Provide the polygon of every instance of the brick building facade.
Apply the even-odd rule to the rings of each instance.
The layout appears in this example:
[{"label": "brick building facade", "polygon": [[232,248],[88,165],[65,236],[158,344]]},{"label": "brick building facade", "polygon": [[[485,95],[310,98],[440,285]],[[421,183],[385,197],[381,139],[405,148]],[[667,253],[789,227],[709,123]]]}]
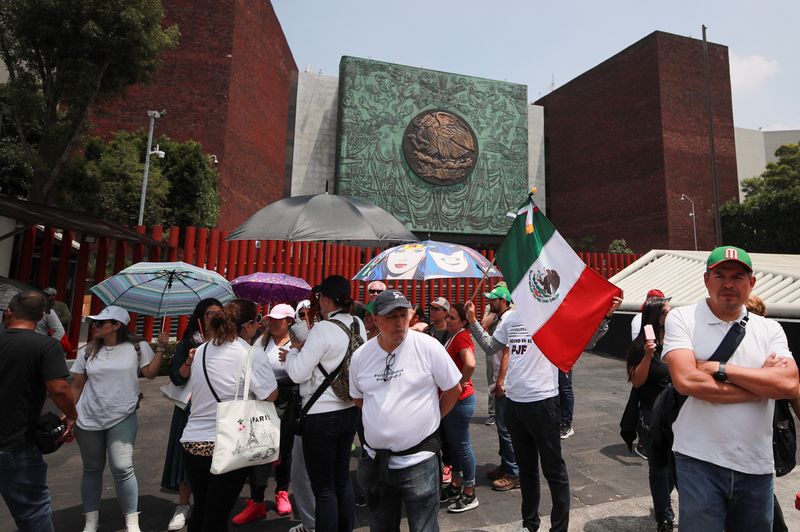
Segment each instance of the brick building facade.
[{"label": "brick building facade", "polygon": [[[679,200],[684,193],[695,201],[698,245],[699,249],[712,249],[715,243],[707,110],[702,41],[657,31],[651,34],[537,101],[544,109],[548,215],[563,236],[577,240],[593,235],[595,247],[603,251],[614,238],[624,238],[636,252],[645,252],[651,249],[694,249],[691,209],[688,202]],[[709,43],[709,66],[712,94],[712,110],[720,203],[738,197],[738,188],[728,55],[727,47]]]},{"label": "brick building facade", "polygon": [[163,134],[179,141],[198,140],[205,152],[217,156],[221,205],[218,229],[231,230],[260,208],[290,194],[294,100],[296,95],[297,67],[273,8],[269,1],[229,0],[162,0],[165,12],[164,26],[177,24],[181,33],[179,46],[163,54],[162,65],[150,84],[131,87],[122,99],[93,110],[92,122],[98,135],[107,137],[117,130],[133,130],[147,127],[147,110],[168,110],[167,115],[156,122],[155,137]]}]

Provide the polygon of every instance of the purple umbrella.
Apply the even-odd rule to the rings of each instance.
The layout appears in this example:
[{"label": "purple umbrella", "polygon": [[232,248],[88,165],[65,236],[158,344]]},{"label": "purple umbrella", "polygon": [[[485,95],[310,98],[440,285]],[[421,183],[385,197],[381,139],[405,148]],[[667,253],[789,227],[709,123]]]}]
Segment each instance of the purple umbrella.
[{"label": "purple umbrella", "polygon": [[300,301],[309,297],[311,292],[311,287],[307,282],[300,278],[280,273],[270,273],[258,272],[253,274],[242,276],[231,281],[231,287],[237,297],[247,299],[260,304],[274,304]]}]

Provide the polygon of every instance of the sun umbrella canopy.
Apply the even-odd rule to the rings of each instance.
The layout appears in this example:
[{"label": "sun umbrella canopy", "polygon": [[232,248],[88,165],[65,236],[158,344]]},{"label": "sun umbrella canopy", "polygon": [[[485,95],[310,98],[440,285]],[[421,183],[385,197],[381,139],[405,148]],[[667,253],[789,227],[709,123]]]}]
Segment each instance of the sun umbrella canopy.
[{"label": "sun umbrella canopy", "polygon": [[228,240],[274,240],[297,241],[365,241],[379,245],[383,243],[416,242],[417,238],[398,220],[385,210],[367,201],[351,197],[325,193],[326,194],[297,196],[286,198],[270,204],[253,215],[228,236]]},{"label": "sun umbrella canopy", "polygon": [[29,285],[23,282],[1,276],[0,277],[0,310],[4,310],[8,308],[8,305],[13,297],[22,292],[30,290],[34,290],[41,293],[39,289]]},{"label": "sun umbrella canopy", "polygon": [[303,279],[286,274],[257,272],[253,274],[238,277],[231,282],[231,287],[236,296],[253,301],[260,304],[294,303],[308,298],[311,292],[311,286]]},{"label": "sun umbrella canopy", "polygon": [[423,242],[401,245],[385,250],[370,261],[354,276],[353,280],[367,281],[378,280],[426,280],[444,278],[482,278],[485,272],[488,277],[502,277],[500,273],[485,257],[475,250],[466,246],[427,240]]},{"label": "sun umbrella canopy", "polygon": [[186,315],[191,314],[199,301],[206,298],[216,298],[224,304],[235,297],[227,280],[216,272],[181,262],[140,262],[129,267],[91,288],[91,292],[96,295],[107,305],[117,305],[129,311],[156,317]]}]

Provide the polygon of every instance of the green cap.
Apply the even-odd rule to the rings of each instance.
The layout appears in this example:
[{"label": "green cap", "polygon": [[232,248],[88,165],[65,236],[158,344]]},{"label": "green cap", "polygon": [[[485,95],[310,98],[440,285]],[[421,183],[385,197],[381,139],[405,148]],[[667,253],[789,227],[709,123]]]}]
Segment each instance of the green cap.
[{"label": "green cap", "polygon": [[707,260],[707,269],[712,269],[724,262],[731,261],[739,262],[747,268],[751,272],[753,271],[752,262],[747,252],[740,248],[732,246],[721,246],[712,250]]},{"label": "green cap", "polygon": [[497,284],[491,292],[487,292],[483,294],[486,298],[493,299],[504,299],[510,303],[512,299],[511,294],[506,286],[498,285]]}]

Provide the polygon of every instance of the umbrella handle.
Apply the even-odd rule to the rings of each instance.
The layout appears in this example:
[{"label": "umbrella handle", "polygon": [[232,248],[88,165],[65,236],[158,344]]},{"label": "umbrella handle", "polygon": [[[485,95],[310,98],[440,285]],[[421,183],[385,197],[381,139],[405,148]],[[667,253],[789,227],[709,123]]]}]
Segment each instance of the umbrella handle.
[{"label": "umbrella handle", "polygon": [[477,294],[481,291],[484,284],[488,277],[488,273],[495,265],[495,258],[493,258],[489,267],[484,271],[483,270],[483,275],[479,284],[473,292],[469,300],[474,303],[474,300]]}]

